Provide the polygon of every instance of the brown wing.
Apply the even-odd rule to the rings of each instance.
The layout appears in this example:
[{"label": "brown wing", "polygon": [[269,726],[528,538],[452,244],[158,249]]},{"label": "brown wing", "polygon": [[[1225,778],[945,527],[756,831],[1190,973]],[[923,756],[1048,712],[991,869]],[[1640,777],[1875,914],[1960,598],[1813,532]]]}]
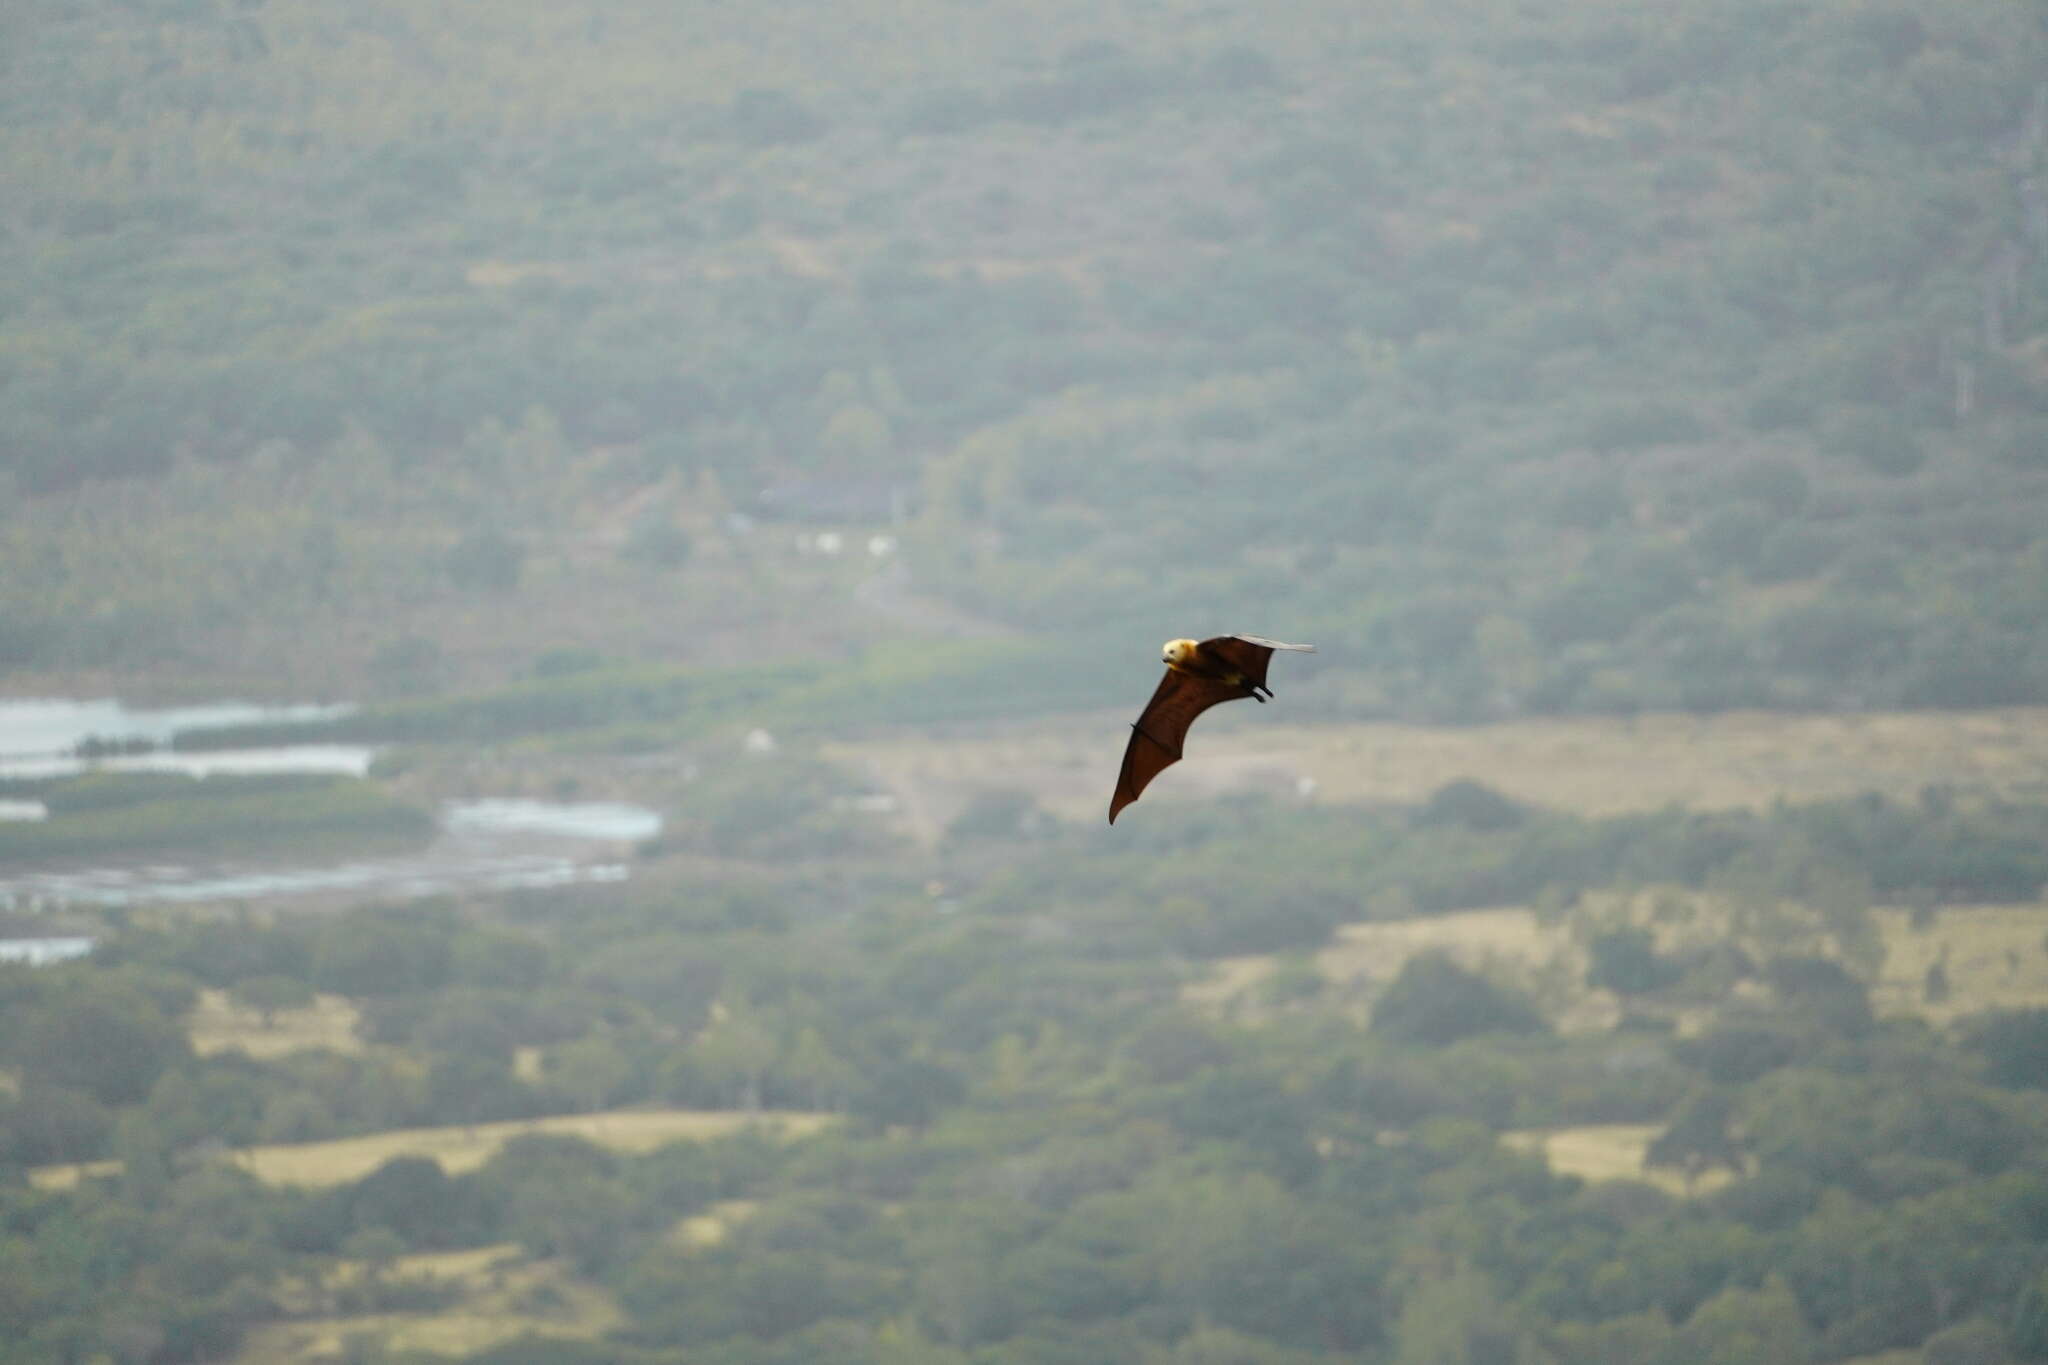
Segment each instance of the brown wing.
[{"label": "brown wing", "polygon": [[1202,641],[1198,647],[1200,651],[1221,660],[1255,686],[1265,688],[1269,662],[1274,651],[1315,652],[1312,645],[1292,644],[1249,635],[1230,635]]},{"label": "brown wing", "polygon": [[1133,728],[1110,807],[1109,820],[1112,825],[1121,809],[1134,801],[1157,774],[1181,759],[1184,740],[1192,721],[1212,705],[1249,695],[1244,689],[1217,680],[1203,679],[1170,668]]}]

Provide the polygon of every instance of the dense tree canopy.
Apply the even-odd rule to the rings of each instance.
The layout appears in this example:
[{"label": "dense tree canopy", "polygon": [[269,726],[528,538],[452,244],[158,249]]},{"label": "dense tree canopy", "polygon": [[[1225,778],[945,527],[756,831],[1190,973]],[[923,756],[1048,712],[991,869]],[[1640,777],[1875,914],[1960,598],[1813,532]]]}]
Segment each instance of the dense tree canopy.
[{"label": "dense tree canopy", "polygon": [[[1327,642],[1322,707],[1467,718],[1520,710],[2000,704],[2048,696],[2040,636],[2048,259],[2040,15],[2016,0],[1970,0],[1933,11],[1850,0],[1693,0],[1672,17],[1599,1],[1531,10],[1494,0],[1354,10],[1313,0],[1176,24],[1126,6],[777,15],[715,42],[671,14],[518,4],[487,21],[370,4],[341,19],[304,0],[137,9],[95,1],[25,10],[0,152],[22,204],[0,236],[0,468],[16,491],[0,570],[0,665],[118,665],[197,649],[275,687],[296,664],[278,632],[308,617],[363,624],[362,644],[324,643],[360,692],[476,675],[488,641],[533,623],[676,658],[626,587],[659,580],[667,607],[715,627],[735,594],[769,613],[800,589],[722,519],[728,510],[871,524],[907,512],[918,587],[979,618],[1056,637],[1079,621],[1147,632],[1265,609],[1276,575],[1291,583],[1290,632]],[[460,636],[453,657],[399,665],[404,643]],[[77,551],[109,515],[130,528],[117,551]],[[790,647],[816,649],[839,632],[816,618]]]}]

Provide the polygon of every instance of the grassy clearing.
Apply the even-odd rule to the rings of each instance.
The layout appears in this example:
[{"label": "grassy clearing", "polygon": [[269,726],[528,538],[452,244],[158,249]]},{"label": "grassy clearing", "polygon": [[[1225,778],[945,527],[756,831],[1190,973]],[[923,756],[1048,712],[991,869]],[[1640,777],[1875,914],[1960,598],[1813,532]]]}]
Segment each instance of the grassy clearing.
[{"label": "grassy clearing", "polygon": [[[1325,1000],[1364,1021],[1373,998],[1416,952],[1445,950],[1464,964],[1516,982],[1535,993],[1561,1032],[1603,1032],[1614,1027],[1621,1009],[1613,993],[1584,986],[1586,959],[1570,918],[1547,925],[1525,908],[1497,908],[1392,922],[1346,924],[1312,960],[1326,983]],[[1911,911],[1892,906],[1873,910],[1886,955],[1870,998],[1880,1015],[1923,1017],[1938,1027],[1980,1010],[2048,1007],[2048,904],[1947,906],[1917,929]],[[1679,1196],[1707,1194],[1733,1178],[1723,1169],[1701,1173],[1688,1190],[1681,1172],[1643,1169],[1642,1155],[1661,1127],[1627,1124],[1505,1132],[1500,1137],[1510,1147],[1544,1156],[1554,1171],[1594,1181],[1631,1180],[1649,1183]],[[1667,949],[1689,939],[1728,939],[1727,907],[1709,895],[1660,887],[1634,896],[1589,897],[1584,924],[1642,921],[1649,906],[1683,899],[1692,908],[1684,923],[1660,927],[1660,942]],[[1223,959],[1206,979],[1187,987],[1183,997],[1198,1005],[1256,1020],[1263,1006],[1260,988],[1281,964],[1277,954]],[[1947,998],[1929,999],[1926,976],[1941,961],[1949,981]],[[1691,1032],[1712,1014],[1707,1008],[1683,1011],[1677,1021],[1681,1033]]]},{"label": "grassy clearing", "polygon": [[[1878,912],[1887,950],[1882,972],[1872,991],[1873,1006],[1883,1014],[1919,1015],[1942,1025],[1962,1015],[1986,1010],[2048,1007],[2048,905],[2024,904],[1945,907],[1921,930],[1914,929],[1910,912],[1888,908]],[[1950,983],[1946,1000],[1928,998],[1928,972],[1939,961]]]},{"label": "grassy clearing", "polygon": [[55,811],[49,820],[0,823],[0,861],[90,857],[135,850],[176,848],[181,855],[289,844],[299,848],[368,849],[424,845],[433,835],[434,823],[429,812],[392,797],[376,784],[347,776],[286,785],[216,780],[186,780],[168,788],[173,794],[157,799],[136,798],[127,802]]},{"label": "grassy clearing", "polygon": [[1554,1173],[1578,1176],[1590,1182],[1629,1180],[1649,1184],[1681,1197],[1708,1193],[1733,1181],[1732,1173],[1718,1168],[1699,1174],[1689,1189],[1681,1172],[1642,1166],[1644,1152],[1661,1131],[1659,1125],[1617,1124],[1546,1130],[1520,1130],[1503,1133],[1500,1140],[1510,1148],[1543,1156]]},{"label": "grassy clearing", "polygon": [[117,1160],[100,1160],[96,1161],[31,1168],[28,1174],[29,1183],[36,1189],[59,1191],[74,1188],[82,1179],[115,1175],[121,1171],[121,1163]]},{"label": "grassy clearing", "polygon": [[195,1051],[203,1056],[235,1050],[255,1058],[271,1058],[310,1048],[323,1048],[339,1052],[358,1052],[363,1046],[355,1031],[359,1013],[347,997],[320,994],[309,1008],[278,1010],[267,1025],[258,1011],[234,1003],[224,990],[202,990],[197,1006],[187,1018],[188,1035]]},{"label": "grassy clearing", "polygon": [[723,1137],[756,1126],[791,1137],[812,1134],[831,1120],[829,1115],[790,1113],[745,1113],[672,1110],[632,1110],[458,1126],[401,1130],[318,1143],[259,1146],[234,1153],[236,1162],[267,1183],[320,1187],[361,1178],[396,1155],[433,1157],[451,1176],[481,1167],[511,1137],[532,1133],[578,1136],[615,1151],[643,1153],[675,1140]]},{"label": "grassy clearing", "polygon": [[[1552,1008],[1553,1022],[1566,1033],[1600,1032],[1612,1027],[1619,1013],[1612,993],[1584,989],[1585,954],[1566,924],[1544,925],[1529,908],[1510,907],[1383,922],[1361,922],[1340,926],[1329,943],[1313,955],[1312,962],[1326,983],[1326,997],[1363,1022],[1372,999],[1395,977],[1410,958],[1425,951],[1447,951],[1464,966],[1519,983]],[[1256,1018],[1262,986],[1280,965],[1279,955],[1265,954],[1221,959],[1208,977],[1185,988],[1182,997],[1194,1004]]]},{"label": "grassy clearing", "polygon": [[758,1206],[757,1200],[734,1199],[717,1202],[704,1213],[680,1218],[669,1233],[669,1240],[675,1245],[687,1248],[705,1248],[721,1244],[736,1226],[752,1216]]},{"label": "grassy clearing", "polygon": [[[263,1145],[234,1151],[230,1160],[268,1184],[322,1187],[360,1179],[395,1156],[424,1156],[435,1160],[452,1176],[482,1167],[511,1137],[534,1133],[577,1136],[617,1152],[644,1153],[676,1140],[720,1138],[755,1127],[790,1139],[815,1133],[834,1120],[830,1114],[774,1111],[753,1114],[725,1111],[659,1110],[621,1110],[598,1113],[440,1127],[394,1130],[365,1136],[312,1143]],[[83,1174],[106,1174],[119,1169],[115,1162],[35,1168],[30,1177],[41,1188],[68,1188]]]},{"label": "grassy clearing", "polygon": [[[1657,926],[1660,948],[1667,951],[1702,942],[1736,941],[1756,955],[1768,956],[1771,949],[1730,932],[1728,907],[1711,894],[1664,887],[1633,895],[1588,895],[1583,911],[1546,925],[1528,908],[1508,907],[1342,926],[1313,959],[1330,999],[1362,1016],[1371,1000],[1417,952],[1446,950],[1463,965],[1514,980],[1536,994],[1563,1033],[1598,1032],[1613,1027],[1620,1010],[1613,994],[1584,986],[1587,957],[1580,937],[1591,927],[1622,922],[1647,923],[1650,906],[1676,903],[1688,907],[1684,923]],[[1937,1025],[1984,1010],[2048,1007],[2048,904],[1945,906],[1921,929],[1908,909],[1881,906],[1872,911],[1885,950],[1882,967],[1870,990],[1873,1008],[1881,1015],[1922,1017]],[[1183,998],[1199,1006],[1255,1014],[1260,988],[1281,964],[1277,954],[1221,958],[1207,977],[1184,988]],[[1928,998],[1928,972],[1942,962],[1950,986],[1945,1000]]]},{"label": "grassy clearing", "polygon": [[[1833,715],[1763,713],[1557,718],[1468,727],[1424,727],[1387,723],[1290,726],[1230,715],[1227,708],[1203,723],[1184,762],[1164,773],[1147,793],[1146,801],[1206,799],[1227,791],[1296,792],[1307,778],[1318,801],[1414,803],[1460,777],[1477,780],[1518,800],[1595,817],[1678,806],[1696,809],[1763,808],[1778,800],[1803,802],[1875,791],[1904,798],[1933,783],[2035,797],[2048,793],[2048,708]],[[858,764],[898,797],[919,835],[930,840],[978,793],[997,787],[1024,790],[1057,817],[1094,822],[1103,820],[1130,715],[1099,713],[964,738],[895,736],[828,746],[826,757]]]},{"label": "grassy clearing", "polygon": [[[598,1337],[623,1321],[616,1304],[601,1290],[572,1276],[559,1260],[527,1260],[514,1244],[401,1257],[382,1273],[388,1280],[427,1279],[460,1288],[460,1298],[446,1309],[432,1313],[391,1313],[300,1318],[253,1328],[234,1360],[242,1365],[268,1365],[272,1362],[326,1362],[348,1358],[354,1342],[374,1342],[386,1352],[425,1351],[461,1356],[523,1334],[586,1339]],[[345,1263],[328,1274],[328,1283],[362,1277],[368,1269],[359,1263]]]}]

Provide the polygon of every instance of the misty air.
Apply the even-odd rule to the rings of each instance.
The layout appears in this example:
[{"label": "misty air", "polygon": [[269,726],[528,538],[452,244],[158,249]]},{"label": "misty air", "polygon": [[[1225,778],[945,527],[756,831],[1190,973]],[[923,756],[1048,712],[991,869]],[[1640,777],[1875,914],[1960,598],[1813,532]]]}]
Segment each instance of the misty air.
[{"label": "misty air", "polygon": [[898,0],[5,0],[0,69],[0,1365],[2017,1365],[2048,1361],[2048,11],[2035,0]]}]

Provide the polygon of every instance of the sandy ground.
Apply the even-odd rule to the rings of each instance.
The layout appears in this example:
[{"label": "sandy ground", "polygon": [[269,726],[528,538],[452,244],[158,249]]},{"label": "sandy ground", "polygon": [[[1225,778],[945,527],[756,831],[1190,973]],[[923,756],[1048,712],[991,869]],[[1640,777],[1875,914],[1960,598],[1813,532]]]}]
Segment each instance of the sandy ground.
[{"label": "sandy ground", "polygon": [[[1143,798],[1148,803],[1209,799],[1225,792],[1259,790],[1303,800],[1417,802],[1457,778],[1477,780],[1515,799],[1596,816],[1680,806],[1695,809],[1760,808],[1778,800],[1807,801],[1875,791],[1909,797],[1932,783],[1991,790],[2022,797],[2048,797],[2048,707],[1988,711],[1806,715],[1754,712],[1531,720],[1470,727],[1430,727],[1380,723],[1310,726],[1279,724],[1268,714],[1207,716],[1189,742],[1187,759],[1159,776]],[[830,745],[826,756],[855,764],[897,797],[914,835],[931,842],[979,791],[1021,788],[1062,820],[1104,820],[1130,718],[1118,711],[952,737],[887,737]]]}]

